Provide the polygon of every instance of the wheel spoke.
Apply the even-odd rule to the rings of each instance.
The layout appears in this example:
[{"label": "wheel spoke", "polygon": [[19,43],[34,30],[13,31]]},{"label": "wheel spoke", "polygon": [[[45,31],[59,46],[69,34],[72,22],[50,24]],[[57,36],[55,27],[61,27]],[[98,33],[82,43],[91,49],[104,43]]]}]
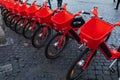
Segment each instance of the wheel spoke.
[{"label": "wheel spoke", "polygon": [[73,70],[72,70],[70,75],[73,76],[75,71]]},{"label": "wheel spoke", "polygon": [[[46,28],[46,27],[41,27],[41,28],[39,28],[39,29],[34,31],[33,33],[33,39],[32,39],[32,43],[34,47],[36,47],[36,48],[40,48],[46,44],[47,41],[50,36],[49,35],[51,34],[51,31],[49,29],[46,30],[46,33],[44,33],[44,28]],[[36,40],[39,41],[36,43]],[[39,25],[36,26],[39,27]],[[36,32],[35,31],[36,31]],[[34,32],[35,32],[35,33]]]},{"label": "wheel spoke", "polygon": [[[57,35],[54,36],[47,45],[46,49],[45,50],[46,52],[45,53],[47,58],[53,59],[58,57],[59,56],[61,52],[64,48],[66,44],[66,37],[65,39],[65,43],[63,39],[61,43],[60,43],[62,35],[57,34]],[[52,55],[49,54],[49,52],[52,52]]]},{"label": "wheel spoke", "polygon": [[39,44],[39,42],[37,38],[35,42],[38,46]]}]

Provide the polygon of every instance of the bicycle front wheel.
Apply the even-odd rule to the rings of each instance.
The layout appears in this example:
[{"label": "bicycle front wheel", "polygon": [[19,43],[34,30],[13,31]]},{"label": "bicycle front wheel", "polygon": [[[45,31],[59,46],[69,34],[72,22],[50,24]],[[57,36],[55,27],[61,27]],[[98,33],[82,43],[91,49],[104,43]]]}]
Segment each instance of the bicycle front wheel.
[{"label": "bicycle front wheel", "polygon": [[5,16],[3,15],[9,11],[6,9],[2,9],[1,12],[2,16]]},{"label": "bicycle front wheel", "polygon": [[61,51],[62,52],[66,45],[68,40],[67,36],[64,36],[63,38],[63,34],[57,33],[57,34],[53,36],[53,37],[48,43],[46,46],[45,50],[45,54],[46,58],[50,59],[54,59],[60,56]]},{"label": "bicycle front wheel", "polygon": [[36,48],[40,48],[46,44],[49,38],[51,33],[51,29],[46,29],[46,27],[42,27],[42,25],[35,33],[33,36],[32,41],[32,45]]},{"label": "bicycle front wheel", "polygon": [[69,70],[67,74],[66,80],[78,80],[82,75],[83,70],[84,71],[83,67],[86,62],[86,61],[88,54],[89,50],[90,52],[89,48],[86,48],[80,56],[78,56],[78,57],[74,63],[72,65]]},{"label": "bicycle front wheel", "polygon": [[9,27],[10,27],[10,22],[14,15],[13,13],[10,13],[6,14],[6,17],[4,17],[5,24]]},{"label": "bicycle front wheel", "polygon": [[23,29],[26,22],[25,23],[26,19],[25,18],[21,18],[16,22],[15,27],[15,32],[19,34],[23,34]]},{"label": "bicycle front wheel", "polygon": [[11,19],[10,23],[10,27],[14,32],[15,30],[15,25],[19,17],[20,16],[16,15]]},{"label": "bicycle front wheel", "polygon": [[[34,29],[32,31],[32,29],[34,25],[34,21],[32,20],[33,21],[29,21],[25,26],[23,30],[23,34],[25,38],[29,39],[33,39],[32,38],[35,32],[39,27],[35,25]],[[35,24],[36,24],[36,23],[35,22]]]}]

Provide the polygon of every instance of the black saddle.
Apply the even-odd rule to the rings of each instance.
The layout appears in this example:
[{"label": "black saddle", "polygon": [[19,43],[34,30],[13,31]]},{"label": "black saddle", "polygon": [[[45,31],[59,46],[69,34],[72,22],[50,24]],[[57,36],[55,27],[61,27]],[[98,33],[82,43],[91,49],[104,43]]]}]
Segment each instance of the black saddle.
[{"label": "black saddle", "polygon": [[82,26],[85,22],[83,18],[80,16],[78,16],[74,18],[71,24],[72,27],[74,28],[78,28]]}]

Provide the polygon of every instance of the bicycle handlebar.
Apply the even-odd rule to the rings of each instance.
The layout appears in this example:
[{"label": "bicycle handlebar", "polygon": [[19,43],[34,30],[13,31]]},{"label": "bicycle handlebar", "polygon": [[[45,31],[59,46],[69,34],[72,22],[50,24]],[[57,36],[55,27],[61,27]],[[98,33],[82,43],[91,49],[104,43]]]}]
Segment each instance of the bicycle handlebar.
[{"label": "bicycle handlebar", "polygon": [[92,13],[88,12],[82,11],[82,14],[90,15]]},{"label": "bicycle handlebar", "polygon": [[120,26],[120,21],[118,22],[117,22],[114,24],[112,25],[116,26]]},{"label": "bicycle handlebar", "polygon": [[66,10],[67,3],[65,3],[62,7],[58,7],[59,10]]},{"label": "bicycle handlebar", "polygon": [[89,14],[91,13],[84,11],[80,11],[75,14],[73,15],[75,16],[79,16],[81,14],[91,15]]},{"label": "bicycle handlebar", "polygon": [[36,0],[34,1],[33,1],[32,5],[36,5],[37,0],[36,2]]},{"label": "bicycle handlebar", "polygon": [[66,10],[66,4],[67,6],[66,2],[62,7],[59,8],[58,6],[53,12],[53,16],[56,12],[57,13],[63,10]]}]

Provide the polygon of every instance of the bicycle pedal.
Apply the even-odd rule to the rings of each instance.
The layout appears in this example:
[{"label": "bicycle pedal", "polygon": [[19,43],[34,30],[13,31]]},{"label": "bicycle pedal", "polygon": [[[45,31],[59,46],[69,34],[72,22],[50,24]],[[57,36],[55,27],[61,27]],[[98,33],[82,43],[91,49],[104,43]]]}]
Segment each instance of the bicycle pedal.
[{"label": "bicycle pedal", "polygon": [[110,69],[109,67],[110,72],[115,73],[115,69],[111,67]]}]

